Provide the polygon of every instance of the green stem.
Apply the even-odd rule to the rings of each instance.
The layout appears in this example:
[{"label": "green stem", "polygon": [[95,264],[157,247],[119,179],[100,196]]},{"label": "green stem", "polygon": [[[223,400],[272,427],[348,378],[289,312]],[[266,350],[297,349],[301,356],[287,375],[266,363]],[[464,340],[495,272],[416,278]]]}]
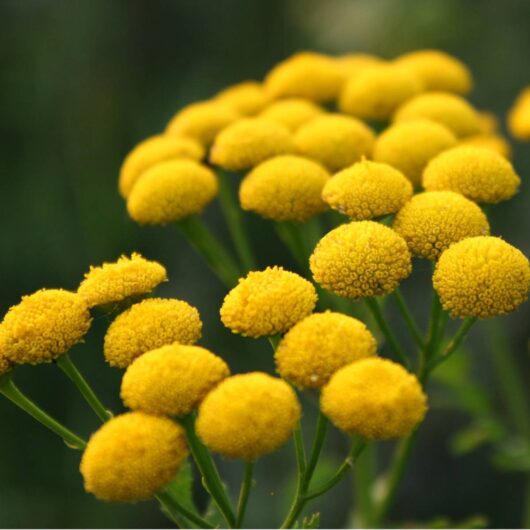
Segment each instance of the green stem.
[{"label": "green stem", "polygon": [[236,528],[240,528],[242,527],[248,502],[250,492],[252,485],[253,474],[254,468],[254,462],[248,460],[245,464],[244,476],[240,492],[237,509],[236,524]]},{"label": "green stem", "polygon": [[362,456],[358,459],[354,468],[355,497],[357,506],[356,507],[357,520],[360,527],[370,527],[373,515],[372,485],[374,480],[375,472],[375,445],[366,445]]},{"label": "green stem", "polygon": [[298,422],[293,435],[295,450],[297,465],[298,472],[298,476],[301,481],[306,469],[306,457],[301,424],[302,423]]},{"label": "green stem", "polygon": [[300,226],[293,222],[285,221],[283,222],[276,222],[275,227],[278,235],[282,241],[289,250],[300,268],[306,274],[310,274],[308,257],[309,253],[308,249],[306,247],[304,239],[301,233]]},{"label": "green stem", "polygon": [[417,324],[412,314],[411,313],[399,287],[393,293],[399,309],[412,336],[417,345],[420,349],[424,349],[424,342],[421,333]]},{"label": "green stem", "polygon": [[79,371],[67,353],[65,353],[55,361],[57,365],[75,385],[90,406],[99,418],[104,422],[112,418],[112,414],[109,410],[105,408],[81,373]]},{"label": "green stem", "polygon": [[304,479],[303,486],[306,491],[308,487],[317,465],[325,439],[328,425],[328,420],[324,414],[320,411],[319,411],[314,441],[304,474]]},{"label": "green stem", "polygon": [[198,528],[211,529],[215,527],[197,514],[188,509],[167,491],[162,491],[155,496],[162,506],[176,523],[182,528],[190,527],[182,520],[182,516],[193,523],[197,525]]},{"label": "green stem", "polygon": [[280,342],[282,338],[281,335],[275,335],[267,337],[270,344],[272,348],[273,352],[275,352],[277,347]]}]

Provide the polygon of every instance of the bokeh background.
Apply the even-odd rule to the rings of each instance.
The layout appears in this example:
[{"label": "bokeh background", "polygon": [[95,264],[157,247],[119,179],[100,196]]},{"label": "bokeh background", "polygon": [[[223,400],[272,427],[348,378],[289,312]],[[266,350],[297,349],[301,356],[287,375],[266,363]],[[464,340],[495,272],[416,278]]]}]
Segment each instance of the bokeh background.
[{"label": "bokeh background", "polygon": [[[477,86],[470,99],[479,107],[493,110],[502,118],[519,89],[530,82],[530,3],[526,0],[88,0],[0,0],[0,309],[3,313],[22,296],[44,286],[75,289],[87,267],[135,250],[166,265],[171,279],[158,293],[182,298],[199,307],[206,327],[202,343],[227,358],[235,371],[273,368],[267,343],[233,337],[220,325],[217,311],[225,291],[177,232],[169,228],[140,228],[128,218],[115,184],[123,155],[140,140],[161,130],[173,113],[188,102],[208,98],[224,86],[246,79],[260,79],[274,63],[298,50],[309,49],[332,53],[363,51],[390,58],[415,48],[436,47],[459,56],[473,69]],[[401,525],[463,525],[521,527],[529,458],[523,435],[525,409],[515,411],[509,396],[514,387],[505,355],[513,355],[526,392],[529,379],[528,338],[529,304],[507,318],[479,323],[471,334],[467,349],[432,384],[432,407],[391,518]],[[169,525],[154,502],[128,506],[102,504],[84,493],[78,469],[79,455],[4,399],[0,400],[0,527],[163,527]],[[16,383],[63,421],[86,436],[97,427],[97,419],[54,365],[17,369]],[[293,464],[290,446],[258,464],[256,489],[250,504],[248,525],[258,527],[275,525],[288,504]],[[530,169],[530,146],[515,145],[514,162],[523,180],[522,192],[513,200],[490,209],[492,229],[529,255],[530,185],[525,181]],[[108,318],[99,316],[86,343],[76,347],[72,355],[106,403],[117,411],[120,373],[105,366],[100,349]],[[323,508],[322,525],[337,528],[351,523],[353,487],[349,479],[313,508]],[[295,267],[266,224],[251,218],[253,238],[263,265],[281,263]],[[416,272],[403,288],[422,319],[429,285],[427,265],[417,262]],[[330,435],[321,473],[337,465],[346,449],[346,441],[338,434]],[[220,237],[226,238],[216,204],[205,215]],[[241,474],[241,465],[220,462],[229,482],[234,486]],[[380,444],[382,462],[388,457],[388,444]],[[389,313],[395,327],[402,326],[397,314]],[[306,412],[307,430],[311,431],[312,412]]]}]

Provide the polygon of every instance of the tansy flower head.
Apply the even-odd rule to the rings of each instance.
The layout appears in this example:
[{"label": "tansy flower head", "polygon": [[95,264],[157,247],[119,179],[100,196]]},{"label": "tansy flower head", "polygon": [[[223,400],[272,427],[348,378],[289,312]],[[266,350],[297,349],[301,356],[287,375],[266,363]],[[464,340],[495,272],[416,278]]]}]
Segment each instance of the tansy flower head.
[{"label": "tansy flower head", "polygon": [[9,362],[20,364],[37,364],[49,362],[59,357],[81,340],[91,326],[91,320],[87,305],[84,299],[76,293],[60,289],[43,289],[22,298],[21,302],[9,309],[0,326],[0,348],[1,356],[5,356]]},{"label": "tansy flower head", "polygon": [[242,181],[239,192],[239,196],[242,208],[256,213],[268,219],[279,221],[304,221],[326,210],[327,206],[321,198],[322,189],[329,178],[329,173],[319,164],[306,158],[290,155],[284,155],[267,160],[253,169]]},{"label": "tansy flower head", "polygon": [[397,122],[407,121],[421,119],[428,119],[439,123],[445,126],[449,129],[458,137],[465,137],[480,133],[481,123],[480,116],[476,110],[463,98],[453,94],[442,92],[429,92],[415,97],[401,106],[394,115],[393,120]]},{"label": "tansy flower head", "polygon": [[520,181],[510,162],[500,155],[491,150],[473,146],[458,146],[442,153],[430,161],[423,174],[423,186],[427,191],[450,190],[459,193],[476,202],[483,203],[496,203],[509,199],[517,193]]},{"label": "tansy flower head", "polygon": [[277,101],[269,105],[260,115],[260,117],[278,123],[287,127],[290,131],[294,132],[305,123],[316,117],[324,112],[322,108],[308,100],[297,98],[291,98]]},{"label": "tansy flower head", "polygon": [[252,167],[274,156],[294,151],[294,146],[289,129],[280,124],[260,118],[249,118],[238,121],[224,129],[216,138],[210,153],[210,161],[214,164],[229,170],[238,171]]},{"label": "tansy flower head", "polygon": [[209,449],[226,457],[253,460],[276,450],[290,438],[300,417],[301,411],[296,395],[292,388],[284,381],[259,372],[231,376],[222,382],[206,396],[200,406],[196,426],[198,435]]},{"label": "tansy flower head", "polygon": [[406,69],[385,63],[363,69],[345,83],[340,96],[339,107],[342,112],[363,118],[378,120],[387,120],[401,104],[421,92],[422,86],[416,75]]},{"label": "tansy flower head", "polygon": [[522,141],[526,141],[530,140],[530,86],[522,90],[518,96],[509,112],[507,122],[508,128],[512,136]]},{"label": "tansy flower head", "polygon": [[116,303],[129,298],[148,294],[160,283],[167,280],[166,270],[160,263],[147,260],[137,253],[133,253],[130,258],[126,256],[120,257],[117,262],[108,263],[95,267],[91,267],[78,289],[78,293],[87,303],[91,307]]},{"label": "tansy flower head", "polygon": [[135,360],[128,368],[123,377],[121,388],[121,397],[126,406],[132,409],[156,415],[177,416],[183,416],[188,414],[196,407],[209,391],[213,389],[218,383],[229,375],[229,369],[225,362],[219,357],[201,347],[174,344],[150,351]]},{"label": "tansy flower head", "polygon": [[347,79],[350,79],[359,74],[360,72],[368,67],[377,66],[385,63],[384,60],[374,55],[359,53],[351,53],[338,57],[337,61],[344,73]]},{"label": "tansy flower head", "polygon": [[500,127],[498,118],[493,112],[487,111],[479,111],[480,129],[480,134],[493,134],[498,132]]},{"label": "tansy flower head", "polygon": [[[12,369],[12,363],[8,360],[6,356],[2,354],[0,354],[0,376],[4,375]],[[2,339],[0,337],[0,344]],[[1,333],[0,331],[0,335],[1,337]]]},{"label": "tansy flower head", "polygon": [[373,151],[374,160],[387,163],[398,169],[411,181],[414,186],[420,186],[422,173],[429,160],[445,150],[456,145],[457,139],[451,131],[439,123],[428,120],[413,120],[413,121],[394,124],[385,130],[376,140]]},{"label": "tansy flower head", "polygon": [[270,99],[262,84],[255,81],[247,81],[229,87],[218,93],[215,99],[235,110],[239,114],[245,116],[251,116],[257,114],[269,103]]},{"label": "tansy flower head", "polygon": [[480,134],[464,138],[460,143],[462,145],[467,145],[489,149],[509,160],[512,155],[512,147],[505,137],[499,134],[495,134]]},{"label": "tansy flower head", "polygon": [[136,358],[146,352],[163,346],[175,343],[186,344],[194,344],[201,336],[202,324],[199,313],[196,308],[181,300],[171,299],[150,298],[132,306],[117,317],[109,327],[105,336],[104,347],[105,358],[110,365],[122,368],[126,367]]},{"label": "tansy flower head", "polygon": [[362,155],[370,155],[375,137],[373,132],[369,127],[359,120],[338,114],[326,114],[315,118],[298,129],[294,139],[297,148],[300,153],[321,163],[331,171],[336,171],[348,166],[361,159]]},{"label": "tansy flower head", "polygon": [[292,382],[300,388],[319,388],[325,384],[336,370],[344,366],[365,357],[375,354],[377,345],[374,337],[362,322],[345,314],[328,312],[311,314],[291,328],[277,347],[275,357],[277,371],[284,378]]},{"label": "tansy flower head", "polygon": [[413,190],[411,183],[401,172],[387,164],[364,160],[338,173],[327,182],[322,193],[323,199],[333,208],[355,220],[365,220],[397,212],[412,196]]},{"label": "tansy flower head", "polygon": [[299,321],[312,312],[316,304],[317,297],[315,289],[311,283],[297,274],[285,270],[281,267],[269,267],[265,270],[251,272],[244,278],[239,280],[239,284],[226,295],[220,313],[223,324],[233,332],[250,337],[270,336],[284,333]]},{"label": "tansy flower head", "polygon": [[207,205],[215,198],[218,192],[218,181],[216,175],[207,167],[191,160],[174,160],[160,163],[145,172],[132,190],[127,202],[127,210],[132,219],[139,223],[146,224],[164,224],[182,219],[202,212]]},{"label": "tansy flower head", "polygon": [[149,168],[160,162],[173,159],[186,158],[195,160],[199,160],[204,157],[205,151],[203,147],[194,139],[181,136],[161,135],[157,135],[149,138],[139,144],[127,155],[120,169],[119,182],[119,191],[124,198],[127,198],[139,177]]},{"label": "tansy flower head", "polygon": [[407,243],[412,254],[416,256],[433,260],[438,259],[439,255],[451,245],[465,238],[489,234],[489,224],[486,216],[476,204],[457,193],[449,191],[438,191],[436,192],[425,192],[414,196],[396,216],[393,225],[394,230],[402,236]]},{"label": "tansy flower head", "polygon": [[183,429],[170,419],[148,415],[140,412],[131,412],[113,418],[92,435],[81,460],[80,468],[86,491],[92,493],[100,500],[115,502],[132,502],[149,499],[165,487],[176,474],[187,455],[187,451]]},{"label": "tansy flower head", "polygon": [[471,317],[488,318],[513,311],[527,299],[530,285],[530,268],[528,260],[519,250],[497,237],[483,236],[465,239],[453,245],[440,256],[433,277],[433,285],[439,296],[443,307],[454,317]]},{"label": "tansy flower head", "polygon": [[370,439],[384,439],[407,437],[419,423],[423,420],[427,410],[427,399],[417,378],[398,364],[382,358],[372,357],[355,362],[337,371],[323,389],[321,396],[321,409],[336,427],[350,434]]},{"label": "tansy flower head", "polygon": [[346,298],[354,299],[364,297],[380,296],[392,292],[411,271],[411,256],[404,239],[390,228],[373,221],[361,221],[342,225],[326,234],[319,242],[310,258],[310,266],[314,279],[324,288]]}]

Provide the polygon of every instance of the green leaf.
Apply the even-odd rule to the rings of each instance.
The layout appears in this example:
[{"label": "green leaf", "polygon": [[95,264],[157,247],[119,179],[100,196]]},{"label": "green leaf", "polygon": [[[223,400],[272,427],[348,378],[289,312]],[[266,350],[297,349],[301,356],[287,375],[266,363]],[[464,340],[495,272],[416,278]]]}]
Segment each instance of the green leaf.
[{"label": "green leaf", "polygon": [[450,442],[450,449],[453,454],[457,455],[461,455],[469,453],[488,443],[499,441],[505,434],[504,426],[499,422],[492,418],[484,418],[475,422],[465,429],[453,436]]},{"label": "green leaf", "polygon": [[192,492],[193,488],[193,478],[192,467],[188,459],[186,460],[177,474],[170,484],[168,485],[167,490],[171,492],[178,501],[187,508],[196,511],[196,508],[193,500],[193,496]]},{"label": "green leaf", "polygon": [[314,529],[319,528],[320,520],[320,514],[321,513],[317,512],[308,517],[304,517],[302,524],[302,528],[307,529]]}]

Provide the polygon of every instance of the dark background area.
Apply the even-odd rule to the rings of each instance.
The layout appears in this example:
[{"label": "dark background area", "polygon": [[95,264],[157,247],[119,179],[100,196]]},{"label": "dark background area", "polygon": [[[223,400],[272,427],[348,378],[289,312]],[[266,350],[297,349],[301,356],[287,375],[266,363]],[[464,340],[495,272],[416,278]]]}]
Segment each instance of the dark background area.
[{"label": "dark background area", "polygon": [[[129,219],[117,190],[118,169],[125,154],[140,140],[161,130],[175,111],[192,101],[208,98],[224,86],[248,79],[260,79],[273,64],[297,50],[310,49],[332,53],[362,51],[390,58],[412,49],[432,47],[443,49],[463,59],[474,72],[476,84],[471,101],[503,117],[519,89],[530,82],[530,2],[526,0],[166,0],[0,0],[0,309],[3,313],[22,296],[45,286],[75,289],[87,267],[135,250],[166,265],[171,279],[158,293],[183,298],[198,307],[205,323],[203,343],[229,360],[234,372],[273,367],[267,343],[234,337],[219,324],[218,311],[225,290],[171,227],[140,228]],[[434,384],[432,407],[392,516],[411,525],[447,515],[452,524],[482,514],[493,527],[520,527],[525,484],[525,474],[498,463],[499,451],[519,442],[499,382],[495,348],[509,342],[524,381],[528,382],[528,304],[506,318],[479,323],[471,335],[465,362],[474,385],[463,384],[473,399],[485,400],[492,415],[506,422],[507,432],[498,443],[485,443],[459,457],[452,454],[454,436],[473,422],[444,386]],[[169,525],[153,502],[134,505],[106,505],[84,493],[78,469],[79,453],[67,449],[59,440],[2,398],[0,402],[0,527],[159,527]],[[17,384],[57,417],[86,436],[97,427],[97,420],[55,365],[16,369]],[[258,463],[256,488],[250,504],[248,526],[265,527],[276,525],[287,504],[293,460],[290,446]],[[530,169],[530,145],[515,145],[514,162],[524,184],[516,199],[489,209],[492,231],[529,254],[530,187],[527,176]],[[106,367],[100,350],[108,319],[98,316],[86,343],[73,349],[73,357],[106,403],[117,411],[120,372]],[[351,482],[346,480],[336,491],[312,506],[323,509],[322,526],[333,527],[347,525],[353,494]],[[253,238],[263,265],[281,263],[294,267],[266,223],[251,218]],[[428,265],[418,262],[415,273],[403,287],[420,317],[427,312]],[[328,441],[322,472],[338,463],[346,451],[346,439],[334,433]],[[221,463],[230,483],[236,485],[242,465]],[[212,226],[221,224],[217,205],[211,205],[205,216]],[[388,444],[380,444],[383,462],[387,456]],[[401,326],[399,318],[391,312],[392,325]],[[309,431],[312,412],[305,414]],[[215,229],[221,237],[226,237],[223,227]]]}]

